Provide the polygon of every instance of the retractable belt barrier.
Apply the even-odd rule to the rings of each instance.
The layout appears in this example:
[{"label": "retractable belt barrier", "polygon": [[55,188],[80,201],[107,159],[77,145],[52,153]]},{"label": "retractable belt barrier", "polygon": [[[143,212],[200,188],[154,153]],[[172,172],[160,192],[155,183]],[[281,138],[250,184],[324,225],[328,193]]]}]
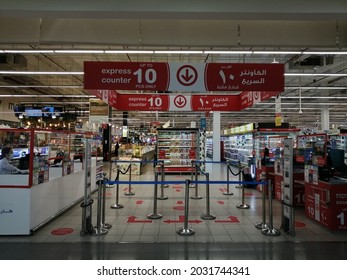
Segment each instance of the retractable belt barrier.
[{"label": "retractable belt barrier", "polygon": [[[255,227],[262,230],[268,228],[268,224],[266,222],[266,206],[265,208],[266,200],[266,194],[265,190],[264,185],[261,186],[262,190],[262,221],[256,224]],[[266,179],[266,174],[267,173],[263,172],[261,174],[262,181],[265,181]]]},{"label": "retractable belt barrier", "polygon": [[[209,173],[203,172],[205,171],[201,170],[200,165],[199,167],[196,163],[196,170],[200,169],[199,170],[200,172],[206,176],[206,213],[201,215],[201,218],[205,220],[212,220],[216,218],[216,216],[211,214],[210,211],[210,192],[209,177]],[[197,184],[196,185],[197,187]]]},{"label": "retractable belt barrier", "polygon": [[119,209],[124,208],[124,206],[120,204],[119,203],[119,182],[120,168],[121,167],[117,166],[117,171],[116,175],[115,182],[117,182],[116,187],[116,202],[110,206],[111,208],[115,209]]},{"label": "retractable belt barrier", "polygon": [[164,194],[164,188],[168,188],[170,186],[166,184],[164,184],[165,180],[165,170],[164,161],[162,161],[160,162],[161,182],[161,193],[160,197],[156,198],[160,200],[165,200],[169,198],[165,195]]},{"label": "retractable belt barrier", "polygon": [[[201,197],[198,193],[198,170],[200,170],[199,162],[195,161],[192,161],[192,165],[191,169],[192,169],[190,185],[189,187],[191,188],[195,188],[194,196],[193,194],[190,198],[195,200],[202,199],[202,195]],[[195,183],[191,183],[194,182],[193,177],[193,176],[193,172],[195,175]]]},{"label": "retractable belt barrier", "polygon": [[155,172],[154,189],[154,196],[153,209],[153,213],[146,216],[150,219],[158,219],[162,218],[162,214],[159,214],[157,211],[157,204],[158,196],[157,198],[158,190],[158,172]]},{"label": "retractable belt barrier", "polygon": [[[132,180],[132,170],[131,168],[132,164],[130,163],[126,171],[124,172],[123,173],[120,169],[120,173],[122,173],[124,175],[128,173],[129,171],[129,182],[133,181]],[[123,194],[129,196],[135,195],[134,191],[133,193],[131,187],[131,183],[129,183],[128,191],[125,193]]]},{"label": "retractable belt barrier", "polygon": [[[119,204],[119,184],[129,184],[129,191],[125,195],[132,193],[131,188],[131,184],[137,184],[144,185],[148,184],[154,186],[153,205],[153,213],[147,215],[147,219],[159,219],[163,217],[163,215],[158,213],[157,204],[157,199],[164,199],[163,189],[169,185],[185,184],[184,226],[176,231],[176,233],[186,236],[195,234],[195,230],[188,227],[189,211],[189,188],[195,188],[195,195],[190,198],[192,199],[202,199],[198,194],[198,184],[206,184],[206,213],[202,214],[201,218],[205,220],[212,220],[216,218],[216,216],[210,213],[210,184],[227,184],[227,192],[223,193],[225,195],[232,195],[229,189],[229,184],[242,186],[242,203],[236,207],[242,209],[248,209],[250,206],[244,203],[244,185],[263,185],[262,204],[262,222],[255,225],[257,228],[262,229],[262,234],[275,236],[281,234],[278,229],[273,228],[272,198],[269,198],[269,223],[265,223],[265,190],[264,185],[268,185],[270,194],[272,189],[271,181],[267,182],[264,174],[262,174],[262,179],[260,182],[252,181],[241,181],[241,175],[243,171],[239,163],[239,170],[236,174],[231,170],[229,162],[211,161],[192,161],[191,179],[195,173],[195,180],[174,180],[166,181],[163,175],[165,172],[163,160],[159,161],[147,161],[142,163],[153,162],[160,164],[161,180],[161,188],[162,192],[160,197],[158,197],[158,182],[159,173],[157,170],[154,174],[154,181],[131,181],[131,162],[128,168],[125,172],[121,171],[119,166],[117,166],[117,175],[115,181],[106,181],[106,183],[111,185],[116,184],[116,203],[110,206],[113,209],[123,208],[124,206]],[[199,164],[204,163],[219,163],[226,164],[227,168],[227,180],[210,180],[209,173],[202,171]],[[129,171],[129,180],[119,180],[119,174],[127,174]],[[239,181],[230,180],[229,172],[234,176],[239,176]],[[198,173],[205,175],[206,180],[198,181]],[[119,162],[124,162],[128,163],[131,161],[116,161]]]}]

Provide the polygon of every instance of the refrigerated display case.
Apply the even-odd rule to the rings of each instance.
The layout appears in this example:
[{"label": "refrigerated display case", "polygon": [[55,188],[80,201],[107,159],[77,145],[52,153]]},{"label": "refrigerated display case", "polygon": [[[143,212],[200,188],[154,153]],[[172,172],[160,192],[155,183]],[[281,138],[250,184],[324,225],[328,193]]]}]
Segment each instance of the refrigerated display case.
[{"label": "refrigerated display case", "polygon": [[249,166],[252,164],[253,160],[254,141],[253,134],[254,124],[252,123],[246,125],[232,128],[225,131],[224,140],[224,156],[225,160],[229,162],[233,165],[238,166],[239,162],[243,166]]},{"label": "refrigerated display case", "polygon": [[199,130],[194,128],[186,128],[182,129],[170,128],[164,129],[157,129],[157,155],[158,161],[163,160],[164,162],[164,169],[165,173],[170,173],[191,172],[191,164],[192,160],[199,160]]}]

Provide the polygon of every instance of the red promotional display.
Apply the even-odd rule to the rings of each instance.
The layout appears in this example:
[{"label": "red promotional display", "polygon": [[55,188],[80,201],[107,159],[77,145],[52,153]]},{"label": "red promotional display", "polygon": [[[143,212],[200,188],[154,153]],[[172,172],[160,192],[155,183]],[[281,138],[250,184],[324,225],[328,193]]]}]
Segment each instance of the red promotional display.
[{"label": "red promotional display", "polygon": [[219,63],[195,64],[184,64],[159,62],[155,63],[143,62],[84,62],[84,89],[138,90],[161,91],[198,91],[202,92],[211,91],[284,91],[284,64],[257,64],[237,63],[233,64]]},{"label": "red promotional display", "polygon": [[328,182],[319,181],[318,185],[306,182],[305,185],[305,212],[307,216],[313,219],[319,223],[325,226],[331,230],[338,231],[346,231],[347,229],[346,220],[345,222],[347,199],[346,184],[342,183],[338,184],[331,184]]}]

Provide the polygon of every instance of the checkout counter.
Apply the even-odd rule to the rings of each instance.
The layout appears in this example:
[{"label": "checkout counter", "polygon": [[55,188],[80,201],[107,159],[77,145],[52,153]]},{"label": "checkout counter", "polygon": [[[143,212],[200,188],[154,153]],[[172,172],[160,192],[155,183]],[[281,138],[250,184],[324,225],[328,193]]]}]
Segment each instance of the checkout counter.
[{"label": "checkout counter", "polygon": [[347,167],[344,162],[344,150],[333,149],[329,151],[326,165],[322,167],[312,166],[305,166],[305,212],[307,216],[315,220],[315,221],[333,231],[347,231],[347,225],[346,217],[347,213]]},{"label": "checkout counter", "polygon": [[[72,206],[80,202],[84,195],[85,185],[85,172],[80,161],[74,162],[73,157],[74,153],[71,148],[71,144],[74,138],[74,134],[70,132],[65,132],[61,131],[57,132],[49,131],[18,129],[7,129],[3,133],[4,137],[21,136],[27,140],[29,139],[30,147],[18,147],[12,148],[14,152],[14,158],[11,163],[19,167],[21,160],[26,157],[28,161],[27,165],[24,169],[29,169],[29,174],[8,174],[0,175],[0,235],[28,235],[47,223]],[[91,157],[91,192],[97,190],[96,181],[96,157]],[[53,158],[55,158],[57,148],[61,149],[65,141],[67,145],[63,148],[66,152],[66,156],[59,164],[54,164]]]}]

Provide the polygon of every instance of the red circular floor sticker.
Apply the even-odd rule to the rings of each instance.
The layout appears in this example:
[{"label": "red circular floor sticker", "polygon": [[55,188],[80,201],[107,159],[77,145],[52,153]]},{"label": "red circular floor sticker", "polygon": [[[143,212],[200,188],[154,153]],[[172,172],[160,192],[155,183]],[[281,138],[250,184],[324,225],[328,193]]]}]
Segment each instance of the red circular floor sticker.
[{"label": "red circular floor sticker", "polygon": [[295,222],[295,227],[305,227],[305,223],[298,221]]},{"label": "red circular floor sticker", "polygon": [[54,235],[66,235],[71,233],[75,230],[71,228],[60,228],[58,229],[52,230],[51,234]]},{"label": "red circular floor sticker", "polygon": [[176,210],[184,210],[184,206],[174,206],[173,209]]}]

